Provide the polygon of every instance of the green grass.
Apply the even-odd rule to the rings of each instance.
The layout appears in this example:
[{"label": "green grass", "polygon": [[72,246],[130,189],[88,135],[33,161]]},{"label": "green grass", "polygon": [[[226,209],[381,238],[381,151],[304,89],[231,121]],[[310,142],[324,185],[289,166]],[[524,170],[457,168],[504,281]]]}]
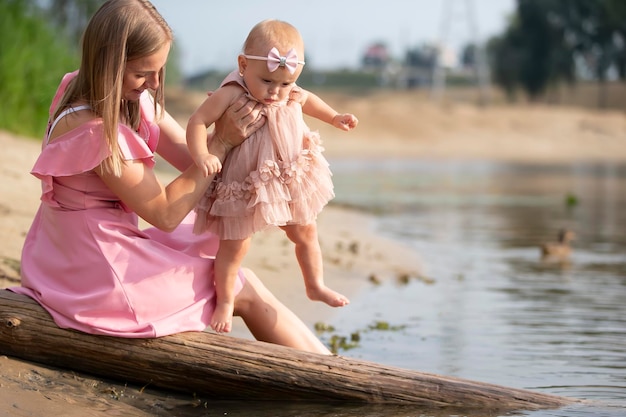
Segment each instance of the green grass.
[{"label": "green grass", "polygon": [[31,137],[41,137],[45,130],[50,102],[63,74],[78,67],[78,58],[76,46],[69,46],[69,42],[58,35],[48,23],[24,2],[8,0],[0,0],[0,129]]}]

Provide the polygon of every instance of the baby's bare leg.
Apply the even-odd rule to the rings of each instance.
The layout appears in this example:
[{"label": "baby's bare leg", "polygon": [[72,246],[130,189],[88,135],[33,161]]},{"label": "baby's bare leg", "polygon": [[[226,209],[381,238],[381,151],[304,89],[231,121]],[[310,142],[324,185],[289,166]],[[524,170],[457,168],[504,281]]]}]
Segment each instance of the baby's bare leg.
[{"label": "baby's bare leg", "polygon": [[286,232],[287,236],[295,245],[295,254],[304,278],[307,296],[312,300],[325,302],[327,304],[334,307],[339,307],[347,305],[349,301],[345,296],[327,287],[324,282],[323,275],[323,265],[321,249],[319,244],[316,223],[306,225],[289,225],[280,227]]},{"label": "baby's bare leg", "polygon": [[241,265],[243,259],[249,247],[250,238],[242,240],[221,240],[215,261],[216,307],[212,317],[210,325],[213,330],[219,333],[228,332],[232,331],[232,319],[234,308],[234,302],[235,298],[234,289],[237,278],[238,271]]}]

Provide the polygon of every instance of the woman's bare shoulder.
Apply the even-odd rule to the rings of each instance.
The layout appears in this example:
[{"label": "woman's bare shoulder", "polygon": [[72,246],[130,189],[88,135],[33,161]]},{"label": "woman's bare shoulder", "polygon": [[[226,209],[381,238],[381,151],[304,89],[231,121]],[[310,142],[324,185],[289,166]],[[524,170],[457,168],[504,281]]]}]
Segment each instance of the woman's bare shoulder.
[{"label": "woman's bare shoulder", "polygon": [[91,109],[87,108],[77,109],[74,111],[70,111],[65,115],[59,119],[50,135],[49,142],[69,132],[95,120],[101,119]]}]

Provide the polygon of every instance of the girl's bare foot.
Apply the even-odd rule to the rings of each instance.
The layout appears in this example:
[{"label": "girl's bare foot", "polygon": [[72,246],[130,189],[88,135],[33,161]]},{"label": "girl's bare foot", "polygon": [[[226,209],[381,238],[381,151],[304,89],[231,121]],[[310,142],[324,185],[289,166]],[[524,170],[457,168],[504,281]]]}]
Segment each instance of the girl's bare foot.
[{"label": "girl's bare foot", "polygon": [[329,288],[324,285],[316,288],[307,288],[306,292],[309,299],[316,301],[321,301],[333,307],[341,307],[346,306],[349,302],[348,298],[337,292]]},{"label": "girl's bare foot", "polygon": [[229,333],[232,329],[232,320],[234,309],[234,304],[225,302],[218,302],[214,311],[210,325],[213,330],[218,333]]}]

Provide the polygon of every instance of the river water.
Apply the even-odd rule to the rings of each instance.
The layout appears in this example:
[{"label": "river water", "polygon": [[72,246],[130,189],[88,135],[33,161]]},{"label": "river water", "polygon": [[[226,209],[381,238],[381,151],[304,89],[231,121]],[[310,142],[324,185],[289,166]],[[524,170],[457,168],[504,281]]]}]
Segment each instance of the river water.
[{"label": "river water", "polygon": [[[415,248],[430,284],[416,279],[407,283],[389,282],[369,288],[353,298],[352,308],[343,311],[330,323],[345,334],[372,327],[377,320],[386,322],[396,331],[362,330],[359,345],[343,354],[406,368],[566,396],[593,400],[588,404],[554,410],[520,413],[527,416],[626,416],[626,209],[626,166],[611,164],[528,165],[475,162],[395,160],[368,162],[344,160],[332,162],[337,198],[333,201],[377,214],[376,231]],[[570,260],[541,260],[540,243],[555,240],[561,228],[572,229],[576,235]],[[389,415],[426,415],[405,410],[388,410]]]}]

